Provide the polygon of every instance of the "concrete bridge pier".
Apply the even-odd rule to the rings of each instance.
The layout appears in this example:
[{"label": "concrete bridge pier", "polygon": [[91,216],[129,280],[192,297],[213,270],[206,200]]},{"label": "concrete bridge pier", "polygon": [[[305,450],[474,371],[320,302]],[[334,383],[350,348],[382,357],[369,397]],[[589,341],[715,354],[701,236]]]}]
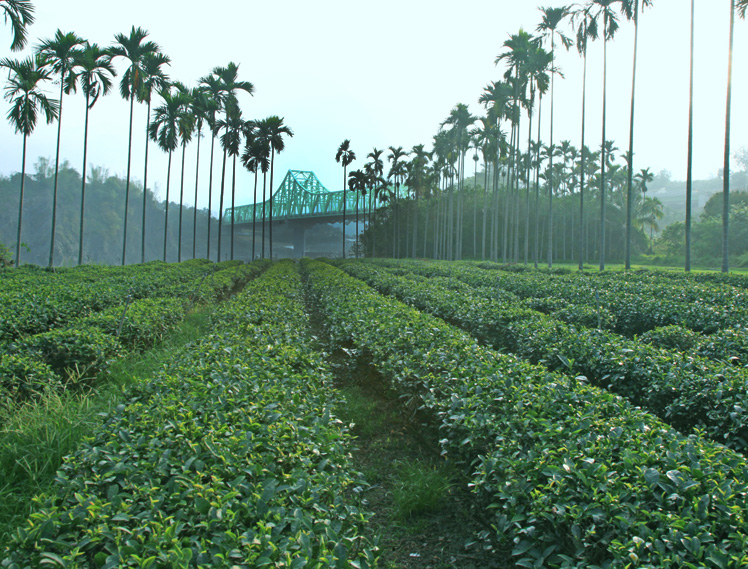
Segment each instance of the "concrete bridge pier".
[{"label": "concrete bridge pier", "polygon": [[305,253],[305,235],[307,227],[305,223],[298,223],[298,222],[294,224],[293,236],[293,246],[294,258],[300,259],[304,257]]}]

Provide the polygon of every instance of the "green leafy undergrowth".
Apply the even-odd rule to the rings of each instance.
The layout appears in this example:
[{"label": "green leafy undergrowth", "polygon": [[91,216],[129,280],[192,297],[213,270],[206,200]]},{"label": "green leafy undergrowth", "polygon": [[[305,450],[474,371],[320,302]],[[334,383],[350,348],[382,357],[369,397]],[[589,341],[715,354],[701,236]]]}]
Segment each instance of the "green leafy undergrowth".
[{"label": "green leafy undergrowth", "polygon": [[606,331],[574,327],[527,307],[486,298],[463,283],[461,289],[453,281],[449,287],[444,283],[445,277],[431,278],[415,275],[398,276],[386,270],[359,263],[345,263],[344,268],[378,289],[459,326],[484,342],[573,377],[583,376],[598,386],[611,390],[653,413],[674,427],[687,432],[699,428],[714,440],[742,452],[748,451],[748,368],[683,352],[662,349]]},{"label": "green leafy undergrowth", "polygon": [[347,434],[331,412],[336,396],[323,360],[310,344],[307,319],[300,297],[300,277],[291,263],[278,263],[212,318],[213,333],[187,347],[151,380],[132,386],[128,400],[111,411],[102,427],[63,464],[57,476],[56,491],[39,500],[27,523],[13,536],[1,567],[37,567],[48,560],[69,567],[314,567],[371,567],[376,562],[372,548],[361,535],[366,516],[347,498],[358,477],[348,466]]},{"label": "green leafy undergrowth", "polygon": [[332,267],[318,262],[307,262],[308,282],[332,345],[353,346],[364,353],[383,375],[390,378],[401,397],[437,418],[443,452],[471,467],[475,499],[490,519],[493,530],[475,537],[492,543],[518,566],[560,568],[743,567],[748,561],[748,519],[748,465],[741,455],[696,435],[686,438],[651,415],[636,408],[608,392],[481,346],[464,332],[383,295]]},{"label": "green leafy undergrowth", "polygon": [[[11,535],[27,518],[31,510],[32,497],[51,491],[55,475],[64,457],[69,454],[102,423],[101,413],[108,413],[125,398],[125,389],[134,383],[148,379],[174,357],[186,343],[195,341],[209,330],[211,308],[190,312],[176,330],[167,336],[154,348],[141,354],[132,353],[114,362],[104,377],[97,382],[95,389],[79,391],[45,390],[44,395],[34,401],[0,411],[0,544],[8,543]],[[34,377],[27,369],[24,374],[28,378]],[[13,361],[12,356],[3,362]]]}]

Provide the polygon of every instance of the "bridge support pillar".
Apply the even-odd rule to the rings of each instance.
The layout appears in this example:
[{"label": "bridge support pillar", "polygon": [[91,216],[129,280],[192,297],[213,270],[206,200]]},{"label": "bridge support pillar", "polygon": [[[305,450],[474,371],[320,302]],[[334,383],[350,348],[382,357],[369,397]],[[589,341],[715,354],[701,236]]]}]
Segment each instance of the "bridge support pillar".
[{"label": "bridge support pillar", "polygon": [[294,258],[303,258],[305,254],[305,236],[306,228],[304,223],[296,223],[294,226]]}]

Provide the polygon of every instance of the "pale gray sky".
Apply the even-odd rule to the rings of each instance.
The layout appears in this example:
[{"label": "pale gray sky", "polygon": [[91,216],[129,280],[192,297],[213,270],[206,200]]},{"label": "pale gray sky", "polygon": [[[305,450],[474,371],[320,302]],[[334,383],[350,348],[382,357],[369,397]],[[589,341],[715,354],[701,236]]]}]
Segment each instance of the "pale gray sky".
[{"label": "pale gray sky", "polygon": [[[111,45],[115,33],[128,33],[132,25],[144,27],[172,60],[168,74],[190,86],[216,66],[234,61],[240,64],[240,77],[255,84],[255,97],[240,96],[245,118],[281,115],[296,134],[276,161],[278,183],[288,169],[313,170],[331,190],[342,187],[342,168],[333,160],[338,144],[348,137],[359,158],[352,167],[359,167],[373,147],[428,145],[453,106],[465,102],[476,115],[484,111],[477,101],[485,85],[502,77],[504,69],[493,65],[504,41],[521,27],[533,32],[540,20],[539,2],[510,0],[383,0],[373,3],[327,0],[224,1],[218,2],[131,0],[116,3],[91,0],[34,0],[37,22],[29,29],[31,48],[58,30],[74,32],[100,45]],[[668,169],[676,179],[685,179],[690,1],[684,0],[656,0],[640,21],[640,57],[637,81],[636,148],[635,168]],[[695,177],[713,176],[723,163],[729,0],[697,0],[695,127]],[[99,102],[91,113],[89,163],[125,176],[127,154],[128,105],[116,91]],[[622,29],[609,47],[608,134],[622,150],[627,148],[633,38],[633,25],[622,21]],[[580,135],[582,62],[575,49],[557,57],[566,78],[556,83],[555,141],[567,139],[579,147]],[[737,19],[734,62],[733,149],[748,146],[748,23]],[[61,158],[81,170],[84,100],[80,93],[64,99]],[[589,146],[599,146],[601,136],[602,42],[596,42],[589,50],[587,137]],[[0,100],[0,174],[20,171],[22,140],[4,118],[10,106]],[[29,168],[39,155],[54,159],[56,126],[39,125],[27,144]],[[146,106],[136,104],[132,177],[142,181]],[[152,142],[149,154],[149,183],[163,197],[166,184],[166,157]],[[251,203],[252,176],[243,170],[237,175],[237,203]],[[208,138],[201,147],[200,206],[207,205]],[[188,166],[185,183],[187,197],[194,192],[194,160],[196,144],[188,146]],[[10,54],[10,29],[0,21],[0,56],[22,57],[29,53]],[[179,187],[179,172],[172,171],[172,192]],[[55,96],[59,88],[49,84],[48,93]],[[547,0],[542,5],[557,6],[563,2]],[[120,75],[125,61],[115,62]],[[544,109],[544,123],[547,130],[549,113]]]}]

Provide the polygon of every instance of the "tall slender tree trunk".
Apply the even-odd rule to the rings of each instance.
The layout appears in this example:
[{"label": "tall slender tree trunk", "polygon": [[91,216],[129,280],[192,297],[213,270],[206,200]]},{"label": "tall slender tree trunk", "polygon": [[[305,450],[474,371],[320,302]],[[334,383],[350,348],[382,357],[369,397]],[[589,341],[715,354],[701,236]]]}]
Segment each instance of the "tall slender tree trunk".
[{"label": "tall slender tree trunk", "polygon": [[25,171],[26,157],[27,141],[28,135],[24,133],[22,162],[21,183],[19,202],[19,213],[18,217],[17,240],[16,247],[15,266],[20,268],[21,262],[21,257],[20,253],[21,247],[22,223],[25,183]]},{"label": "tall slender tree trunk", "polygon": [[256,207],[258,176],[258,169],[256,166],[255,171],[255,178],[253,194],[253,209],[252,232],[252,261],[256,260],[255,259],[256,251],[255,244],[256,246],[256,218],[257,214]]},{"label": "tall slender tree trunk", "polygon": [[549,173],[548,196],[549,201],[548,224],[548,268],[552,268],[553,264],[553,193],[554,189],[553,170],[554,144],[554,99],[555,77],[555,33],[552,32],[552,53],[551,82],[551,98],[550,121],[550,142],[549,165]]},{"label": "tall slender tree trunk", "polygon": [[626,228],[625,251],[625,270],[631,269],[631,235],[632,215],[633,181],[634,159],[634,122],[635,100],[636,73],[639,23],[639,2],[636,0],[634,4],[634,26],[635,26],[633,66],[630,123],[629,155],[629,162],[627,186],[626,211]]},{"label": "tall slender tree trunk", "polygon": [[540,202],[539,198],[540,190],[540,170],[541,166],[540,155],[540,151],[542,146],[541,139],[542,111],[542,93],[540,91],[538,105],[538,118],[537,141],[536,154],[535,158],[536,162],[535,183],[534,231],[535,235],[534,252],[534,268],[538,268],[540,249],[540,225],[539,208]]},{"label": "tall slender tree trunk", "polygon": [[599,268],[602,272],[605,268],[605,212],[606,208],[605,197],[605,178],[606,156],[606,126],[607,84],[607,23],[603,29],[604,49],[603,97],[602,134],[601,163],[600,204],[601,209],[600,220],[600,241],[599,245],[600,261]]},{"label": "tall slender tree trunk", "polygon": [[355,211],[356,235],[355,244],[356,250],[355,257],[358,258],[359,256],[359,245],[358,247],[359,239],[359,205],[360,197],[357,189],[355,190],[356,198],[356,213]]},{"label": "tall slender tree trunk", "polygon": [[584,196],[586,167],[585,160],[586,156],[585,151],[585,132],[586,110],[586,88],[587,66],[587,28],[585,19],[585,30],[584,28],[585,44],[583,50],[583,59],[582,114],[581,127],[582,125],[581,146],[580,199],[580,219],[579,242],[579,257],[578,270],[583,272],[583,267],[585,256],[585,242],[586,244],[585,233],[586,227],[584,213]]},{"label": "tall slender tree trunk", "polygon": [[[531,171],[532,167],[531,163],[532,149],[532,142],[531,138],[532,130],[532,111],[529,111],[528,138],[528,143],[526,177],[525,200],[525,212],[524,245],[524,264],[527,265],[529,261],[529,252],[530,214],[530,191]],[[534,92],[532,95],[531,108],[534,103]]]},{"label": "tall slender tree trunk", "polygon": [[267,172],[263,172],[263,191],[262,214],[262,237],[261,241],[262,249],[261,258],[264,259],[265,257],[265,234],[266,206],[266,192]]},{"label": "tall slender tree trunk", "polygon": [[179,210],[178,233],[178,262],[182,262],[182,233],[183,213],[184,191],[184,174],[185,166],[186,144],[183,140],[182,147],[181,175],[180,184],[180,199]]},{"label": "tall slender tree trunk", "polygon": [[199,175],[200,153],[201,129],[198,129],[197,138],[197,147],[196,170],[194,202],[193,221],[193,239],[192,258],[196,259],[196,246],[197,224],[198,198],[198,185]]},{"label": "tall slender tree trunk", "polygon": [[90,98],[88,94],[86,97],[86,111],[84,131],[84,149],[83,156],[82,179],[81,204],[79,240],[78,265],[82,265],[84,236],[84,224],[85,202],[86,179],[87,159],[87,142],[89,118],[89,106]]},{"label": "tall slender tree trunk", "polygon": [[222,165],[222,170],[220,191],[219,204],[218,233],[217,262],[221,262],[222,242],[222,236],[223,232],[222,227],[224,203],[225,185],[227,151],[224,149]]},{"label": "tall slender tree trunk", "polygon": [[[473,196],[473,256],[472,254],[473,259],[477,259],[477,211],[478,207],[477,184],[477,166],[478,162],[476,153],[474,157],[474,176],[472,192]],[[425,248],[424,250],[424,257],[425,255]]]},{"label": "tall slender tree trunk", "polygon": [[274,156],[274,148],[271,144],[271,159],[270,176],[269,199],[269,245],[270,259],[273,260],[273,208],[274,194],[273,190]]},{"label": "tall slender tree trunk", "polygon": [[343,209],[342,237],[342,258],[345,259],[346,257],[346,224],[345,220],[346,216],[346,201],[347,179],[347,168],[345,162],[345,158],[343,158],[344,164],[344,170]]},{"label": "tall slender tree trunk", "polygon": [[141,238],[141,263],[145,262],[146,223],[147,195],[147,183],[148,161],[149,135],[151,104],[150,95],[148,99],[147,121],[146,126],[145,149],[144,181],[143,184],[143,206],[142,215]]},{"label": "tall slender tree trunk", "polygon": [[232,205],[231,216],[231,232],[230,259],[234,261],[234,251],[235,229],[235,204],[236,182],[235,176],[236,174],[236,155],[233,156],[232,171],[232,196],[231,201]]},{"label": "tall slender tree trunk", "polygon": [[488,163],[486,159],[486,154],[484,151],[484,181],[483,204],[482,234],[482,245],[481,260],[486,261],[486,229],[487,221],[488,199]]},{"label": "tall slender tree trunk", "polygon": [[734,34],[735,1],[731,0],[730,5],[731,9],[730,18],[728,61],[727,97],[726,108],[725,133],[724,167],[723,176],[723,216],[722,239],[722,272],[726,274],[729,270],[729,222],[730,200],[730,161],[731,111],[732,77]]},{"label": "tall slender tree trunk", "polygon": [[56,221],[58,190],[59,166],[59,159],[61,135],[61,129],[63,105],[62,103],[64,91],[65,75],[63,71],[60,81],[60,103],[58,117],[58,126],[56,150],[54,186],[53,191],[53,200],[52,213],[51,228],[50,251],[48,265],[51,269],[54,265],[54,253],[55,243]]},{"label": "tall slender tree trunk", "polygon": [[169,206],[170,178],[171,164],[172,156],[172,152],[170,149],[169,153],[167,171],[167,185],[166,189],[165,210],[164,232],[163,249],[163,261],[166,262],[167,260],[168,228]]},{"label": "tall slender tree trunk", "polygon": [[215,136],[213,134],[212,136],[210,160],[209,173],[209,192],[208,215],[207,240],[207,259],[210,260],[211,242],[212,211],[212,186],[213,178],[214,156],[214,150]]},{"label": "tall slender tree trunk", "polygon": [[128,156],[126,182],[126,193],[124,217],[123,232],[123,237],[122,258],[121,263],[124,267],[126,260],[127,232],[129,203],[130,181],[131,161],[132,147],[132,139],[133,117],[135,92],[132,92],[130,98],[131,103],[130,108],[129,134],[128,141]]},{"label": "tall slender tree trunk", "polygon": [[693,110],[694,44],[695,12],[695,0],[691,0],[691,24],[690,49],[689,101],[688,151],[687,164],[686,199],[685,236],[685,271],[690,273],[691,267],[691,234],[692,212],[692,175],[693,153]]},{"label": "tall slender tree trunk", "polygon": [[417,258],[417,248],[418,226],[419,209],[418,206],[418,193],[417,188],[414,188],[414,213],[413,220],[414,218],[413,233],[413,251],[412,255],[414,259]]}]

